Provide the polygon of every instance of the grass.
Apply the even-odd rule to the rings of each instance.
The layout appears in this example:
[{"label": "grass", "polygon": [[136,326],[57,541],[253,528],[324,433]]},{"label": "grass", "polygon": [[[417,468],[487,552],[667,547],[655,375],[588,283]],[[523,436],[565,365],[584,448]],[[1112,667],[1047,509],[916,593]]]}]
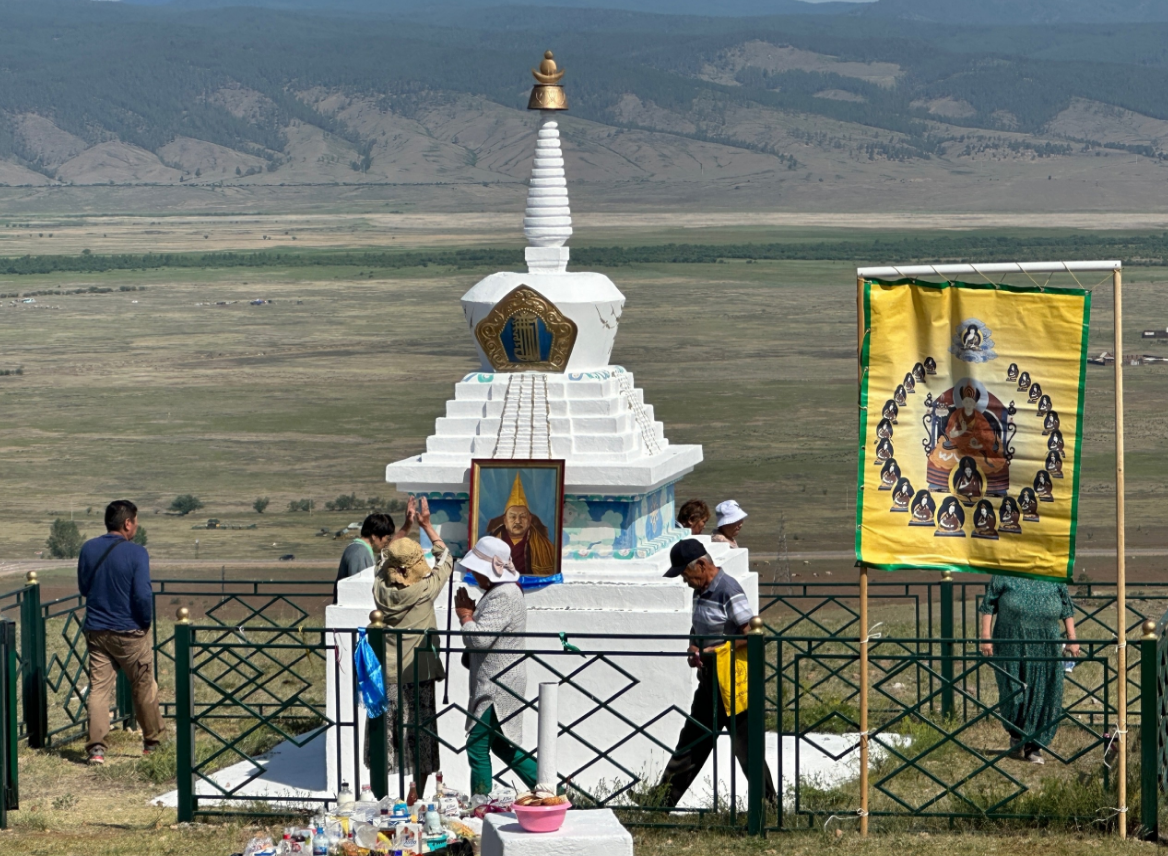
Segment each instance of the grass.
[{"label": "grass", "polygon": [[1105,853],[1111,856],[1151,852],[1148,844],[1134,840],[1120,842],[1113,836],[1094,835],[1089,833],[1069,834],[1039,831],[950,835],[937,835],[926,832],[910,833],[876,834],[866,839],[860,837],[853,828],[835,828],[830,832],[798,832],[776,835],[763,839],[749,839],[709,832],[698,835],[676,830],[639,830],[634,832],[634,845],[637,856],[704,856],[708,854],[731,853],[746,856],[820,856],[826,853],[854,856],[899,856],[908,852],[916,856],[1009,856],[1023,852],[1030,856],[1082,856],[1086,853]]}]

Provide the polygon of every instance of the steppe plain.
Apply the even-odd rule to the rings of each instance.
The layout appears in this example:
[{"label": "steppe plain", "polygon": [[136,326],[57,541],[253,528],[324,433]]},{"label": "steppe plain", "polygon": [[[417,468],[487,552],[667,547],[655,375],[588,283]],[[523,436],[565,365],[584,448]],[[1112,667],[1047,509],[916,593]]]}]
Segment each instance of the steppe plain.
[{"label": "steppe plain", "polygon": [[[325,501],[344,495],[395,497],[382,478],[384,464],[421,450],[457,379],[478,367],[458,298],[489,269],[425,268],[390,270],[319,266],[151,270],[0,277],[0,294],[132,286],[145,291],[39,296],[35,305],[3,300],[1,368],[22,366],[23,375],[0,377],[5,492],[0,499],[0,573],[38,567],[51,520],[73,516],[88,536],[100,531],[100,508],[113,496],[132,496],[141,506],[158,572],[323,574],[341,549],[322,529],[335,531],[362,515],[323,512]],[[679,497],[737,498],[752,514],[742,541],[758,553],[777,553],[784,534],[796,573],[846,575],[853,528],[855,439],[854,266],[830,261],[730,261],[717,264],[634,264],[607,270],[628,298],[613,360],[633,372],[673,442],[703,444],[706,460],[678,489]],[[313,253],[343,248],[444,249],[467,246],[518,246],[520,190],[491,211],[479,200],[472,213],[380,213],[358,204],[347,210],[278,214],[278,195],[244,213],[37,213],[15,200],[0,237],[0,255],[281,250]],[[599,213],[578,202],[576,246],[843,239],[859,228],[891,239],[943,230],[1028,235],[1026,213],[834,214],[711,212],[651,209]],[[1163,543],[1162,504],[1167,496],[1162,404],[1166,365],[1127,370],[1128,544],[1155,552]],[[1114,545],[1112,370],[1089,365],[1079,570],[1105,580],[1114,562],[1099,552]],[[1143,328],[1166,326],[1161,268],[1129,268],[1125,283],[1129,351]],[[1168,214],[1048,214],[1044,235],[1110,227],[1131,233],[1164,228]],[[1090,351],[1111,350],[1111,287],[1103,282],[1095,294]],[[164,513],[172,498],[185,492],[200,496],[207,508],[185,519]],[[1136,574],[1168,567],[1168,555],[1138,555],[1131,562]],[[122,209],[141,202],[147,189],[112,189]],[[256,530],[192,530],[210,516]],[[288,502],[306,497],[317,503],[313,514],[287,512]],[[67,589],[71,572],[64,566],[49,578]],[[319,207],[338,208],[343,200],[317,193]],[[272,498],[263,516],[250,507],[260,495]]]}]

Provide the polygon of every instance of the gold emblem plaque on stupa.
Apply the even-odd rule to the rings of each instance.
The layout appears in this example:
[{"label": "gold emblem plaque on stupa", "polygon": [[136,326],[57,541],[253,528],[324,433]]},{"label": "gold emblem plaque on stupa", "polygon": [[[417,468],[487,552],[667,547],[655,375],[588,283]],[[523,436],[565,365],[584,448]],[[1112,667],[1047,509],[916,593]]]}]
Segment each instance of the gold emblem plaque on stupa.
[{"label": "gold emblem plaque on stupa", "polygon": [[577,339],[577,325],[548,300],[528,286],[522,285],[512,291],[494,306],[490,313],[475,327],[475,336],[495,371],[510,372],[535,370],[546,371],[563,371]]}]

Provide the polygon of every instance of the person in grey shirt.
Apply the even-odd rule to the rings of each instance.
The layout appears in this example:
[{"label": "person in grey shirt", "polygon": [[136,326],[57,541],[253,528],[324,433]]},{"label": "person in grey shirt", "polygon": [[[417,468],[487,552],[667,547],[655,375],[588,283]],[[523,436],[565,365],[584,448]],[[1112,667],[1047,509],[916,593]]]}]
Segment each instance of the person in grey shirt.
[{"label": "person in grey shirt", "polygon": [[464,587],[460,587],[455,597],[455,611],[461,626],[469,673],[466,755],[470,767],[472,795],[487,795],[493,788],[492,752],[509,770],[531,789],[537,784],[538,765],[535,756],[521,749],[527,677],[523,635],[526,631],[526,605],[509,544],[498,537],[484,536],[460,561],[461,569],[470,572],[483,595],[475,602]]},{"label": "person in grey shirt", "polygon": [[411,497],[408,504],[405,521],[401,530],[397,532],[393,519],[389,514],[378,512],[368,515],[363,522],[359,538],[353,540],[346,548],[342,554],[334,587],[333,598],[335,604],[337,596],[337,584],[341,580],[358,574],[375,566],[382,550],[392,541],[407,536],[416,515],[415,500]]},{"label": "person in grey shirt", "polygon": [[[690,716],[685,722],[672,757],[667,765],[657,789],[662,796],[661,806],[673,808],[680,801],[702,769],[722,729],[728,727],[732,718],[724,706],[718,687],[715,652],[728,638],[736,648],[744,648],[753,612],[745,593],[739,583],[714,564],[704,545],[696,539],[686,539],[673,546],[670,556],[671,568],[664,574],[667,578],[681,576],[694,592],[691,634],[691,643],[688,650],[690,666],[699,670],[699,683],[692,701]],[[750,750],[747,725],[747,711],[742,710],[733,717],[733,750],[744,772],[748,769]],[[766,767],[765,794],[770,802],[777,798],[770,770]],[[755,747],[757,751],[765,751],[765,747]]]}]

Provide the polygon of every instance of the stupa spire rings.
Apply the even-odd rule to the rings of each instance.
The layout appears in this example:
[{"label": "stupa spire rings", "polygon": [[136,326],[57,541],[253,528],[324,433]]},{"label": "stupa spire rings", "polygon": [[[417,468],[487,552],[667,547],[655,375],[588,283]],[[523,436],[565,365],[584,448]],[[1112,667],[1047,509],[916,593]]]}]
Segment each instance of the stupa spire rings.
[{"label": "stupa spire rings", "polygon": [[570,206],[556,111],[567,110],[567,102],[558,83],[565,73],[558,69],[551,51],[547,51],[539,69],[531,71],[537,80],[528,109],[540,109],[541,116],[524,220],[524,233],[529,245],[525,253],[530,273],[561,273],[566,271],[569,253],[565,245],[573,232]]},{"label": "stupa spire rings", "polygon": [[563,69],[559,69],[555,61],[553,51],[545,51],[544,58],[538,70],[532,68],[532,73],[536,81],[529,100],[528,109],[561,111],[569,109],[566,96],[560,83],[565,73]]}]

